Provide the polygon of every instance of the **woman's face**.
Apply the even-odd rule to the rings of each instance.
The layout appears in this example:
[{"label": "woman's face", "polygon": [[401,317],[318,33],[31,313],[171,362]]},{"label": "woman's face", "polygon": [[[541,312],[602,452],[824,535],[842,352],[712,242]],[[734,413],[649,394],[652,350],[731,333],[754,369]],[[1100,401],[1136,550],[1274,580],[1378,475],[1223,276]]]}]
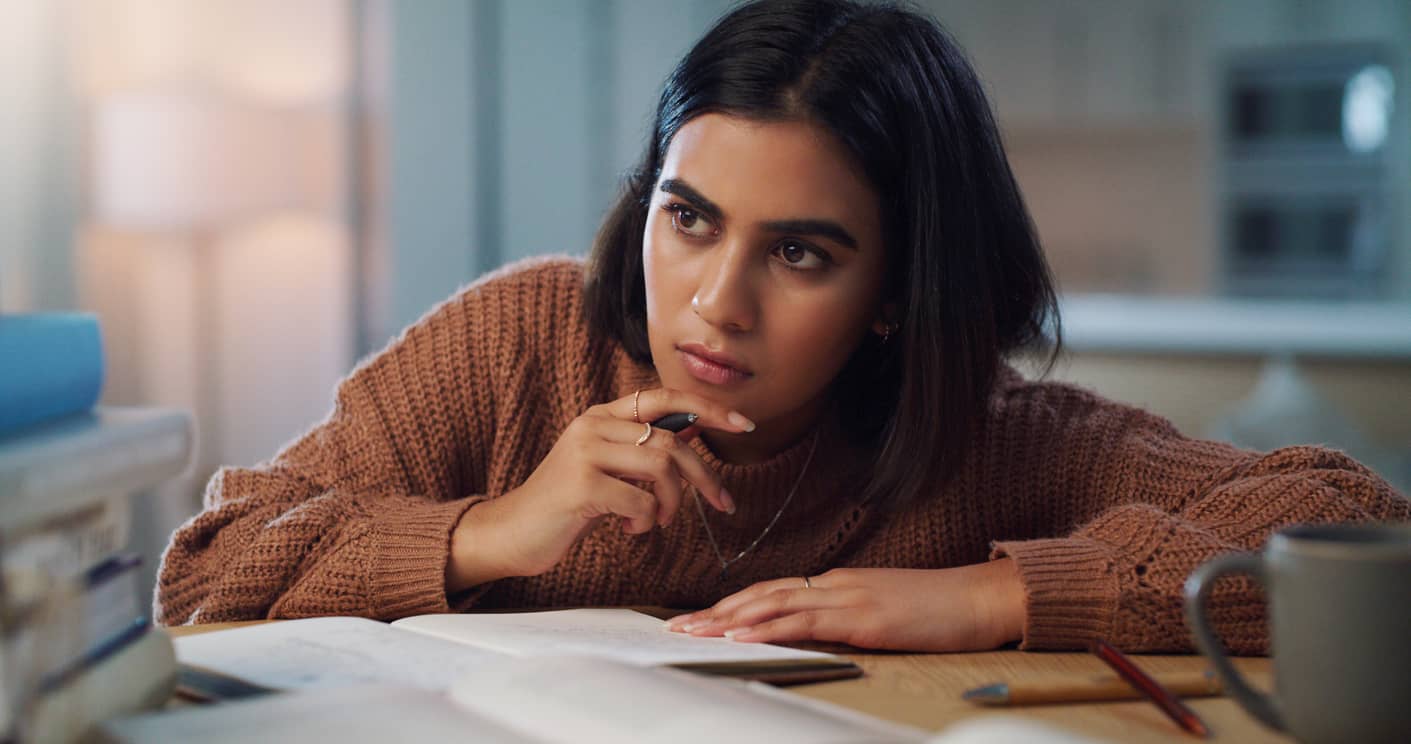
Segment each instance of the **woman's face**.
[{"label": "woman's face", "polygon": [[881,329],[881,291],[885,266],[878,197],[843,149],[825,130],[804,122],[762,122],[709,113],[685,123],[672,140],[652,195],[643,244],[647,316],[652,357],[664,386],[693,392],[730,406],[754,420],[759,428],[748,434],[707,433],[708,442],[730,461],[747,462],[764,458],[796,441],[819,415],[829,385],[870,329]]}]

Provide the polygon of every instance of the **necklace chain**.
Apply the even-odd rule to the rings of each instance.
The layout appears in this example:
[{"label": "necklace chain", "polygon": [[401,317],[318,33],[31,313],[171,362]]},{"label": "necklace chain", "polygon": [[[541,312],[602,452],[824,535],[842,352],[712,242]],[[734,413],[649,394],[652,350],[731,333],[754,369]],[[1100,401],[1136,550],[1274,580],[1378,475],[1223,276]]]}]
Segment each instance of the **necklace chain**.
[{"label": "necklace chain", "polygon": [[767,536],[778,521],[794,497],[812,461],[819,440],[816,432],[808,455],[798,477],[786,498],[764,529],[751,543],[733,557],[727,560],[724,556],[710,526],[698,493],[693,490],[693,495],[696,508],[716,557],[721,567],[721,580],[725,578],[729,567],[746,556]]}]

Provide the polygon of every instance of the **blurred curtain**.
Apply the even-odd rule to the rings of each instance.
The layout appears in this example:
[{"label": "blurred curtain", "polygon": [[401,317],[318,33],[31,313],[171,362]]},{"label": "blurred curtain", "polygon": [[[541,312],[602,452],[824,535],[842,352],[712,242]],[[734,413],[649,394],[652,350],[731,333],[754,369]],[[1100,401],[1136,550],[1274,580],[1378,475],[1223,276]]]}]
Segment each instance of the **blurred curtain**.
[{"label": "blurred curtain", "polygon": [[78,210],[77,147],[78,111],[64,45],[62,4],[40,0],[9,0],[0,3],[0,113],[0,207],[0,312],[70,308],[76,300],[71,267],[73,228]]}]

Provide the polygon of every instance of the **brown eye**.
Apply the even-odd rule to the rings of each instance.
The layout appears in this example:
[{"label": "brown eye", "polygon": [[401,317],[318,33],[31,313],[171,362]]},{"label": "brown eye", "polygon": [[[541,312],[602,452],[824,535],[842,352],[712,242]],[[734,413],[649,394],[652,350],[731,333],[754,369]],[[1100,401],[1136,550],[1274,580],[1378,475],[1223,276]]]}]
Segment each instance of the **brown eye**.
[{"label": "brown eye", "polygon": [[789,270],[806,272],[825,270],[830,267],[831,257],[823,250],[798,242],[784,242],[775,245],[771,251],[772,255]]},{"label": "brown eye", "polygon": [[670,213],[673,226],[677,231],[690,237],[708,237],[713,233],[713,229],[708,220],[698,212],[683,204],[670,204],[663,207]]}]

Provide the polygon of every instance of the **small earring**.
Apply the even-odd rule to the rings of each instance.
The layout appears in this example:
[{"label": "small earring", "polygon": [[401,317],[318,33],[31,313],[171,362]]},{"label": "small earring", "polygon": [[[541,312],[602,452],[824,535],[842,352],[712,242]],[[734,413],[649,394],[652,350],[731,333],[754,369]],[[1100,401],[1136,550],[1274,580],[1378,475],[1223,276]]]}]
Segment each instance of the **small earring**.
[{"label": "small earring", "polygon": [[890,324],[883,326],[881,342],[885,345],[889,340],[894,331],[894,326]]}]

